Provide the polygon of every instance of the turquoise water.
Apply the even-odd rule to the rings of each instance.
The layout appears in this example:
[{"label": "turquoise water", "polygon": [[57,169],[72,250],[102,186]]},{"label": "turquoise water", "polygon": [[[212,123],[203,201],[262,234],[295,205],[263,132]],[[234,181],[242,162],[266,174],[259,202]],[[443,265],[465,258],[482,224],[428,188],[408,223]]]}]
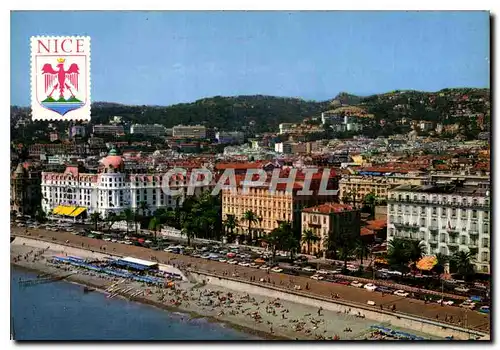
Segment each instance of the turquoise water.
[{"label": "turquoise water", "polygon": [[36,274],[17,269],[12,269],[11,280],[11,315],[13,319],[16,340],[253,340],[259,338],[233,329],[222,324],[210,322],[203,318],[191,320],[185,314],[165,311],[154,307],[120,299],[107,299],[103,293],[94,292],[85,294],[82,286],[66,282],[59,282],[22,287],[16,282],[21,278],[34,278]]}]

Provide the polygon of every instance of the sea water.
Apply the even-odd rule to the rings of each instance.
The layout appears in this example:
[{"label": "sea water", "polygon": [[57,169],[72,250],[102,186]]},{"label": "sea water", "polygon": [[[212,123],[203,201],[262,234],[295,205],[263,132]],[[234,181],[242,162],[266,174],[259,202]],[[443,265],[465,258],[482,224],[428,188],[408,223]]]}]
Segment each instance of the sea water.
[{"label": "sea water", "polygon": [[177,312],[170,312],[146,305],[117,298],[109,299],[102,293],[97,292],[83,293],[83,286],[63,281],[29,286],[21,286],[17,283],[19,279],[35,278],[37,274],[13,268],[11,272],[11,326],[14,330],[16,340],[175,340],[247,340],[260,339],[255,336],[238,331],[219,323],[214,323],[204,319],[191,319],[188,315]]}]

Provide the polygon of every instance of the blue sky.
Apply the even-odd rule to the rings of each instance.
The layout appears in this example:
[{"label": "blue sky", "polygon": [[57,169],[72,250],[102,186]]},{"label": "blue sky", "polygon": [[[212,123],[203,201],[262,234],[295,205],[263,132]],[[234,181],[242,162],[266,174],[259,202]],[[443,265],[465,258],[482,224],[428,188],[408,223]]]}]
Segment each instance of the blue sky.
[{"label": "blue sky", "polygon": [[35,35],[91,35],[91,58],[92,100],[138,104],[168,105],[218,95],[262,94],[324,100],[331,98],[341,91],[362,94],[378,93],[398,89],[410,89],[434,91],[447,87],[489,87],[489,14],[484,12],[147,12],[11,12],[11,104],[28,106],[30,100],[29,57],[29,37]]}]

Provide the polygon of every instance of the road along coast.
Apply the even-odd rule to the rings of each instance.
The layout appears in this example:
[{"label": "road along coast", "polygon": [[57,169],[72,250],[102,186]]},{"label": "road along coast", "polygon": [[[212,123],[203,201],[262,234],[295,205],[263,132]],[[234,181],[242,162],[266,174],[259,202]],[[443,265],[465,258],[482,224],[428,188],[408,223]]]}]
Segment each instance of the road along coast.
[{"label": "road along coast", "polygon": [[[137,247],[125,247],[116,243],[115,253],[123,248],[136,248],[127,250],[127,255],[135,256],[141,258],[149,258],[144,254],[158,254],[157,258],[172,264],[172,268],[180,268],[185,271],[190,270],[188,277],[194,283],[200,284],[205,280],[206,285],[202,288],[209,288],[214,293],[222,293],[221,289],[227,291],[228,289],[237,292],[251,292],[253,298],[260,296],[270,296],[270,292],[282,293],[275,296],[283,302],[293,302],[293,308],[287,308],[291,311],[297,309],[296,304],[308,308],[302,316],[293,317],[289,321],[307,319],[306,314],[317,315],[320,306],[324,313],[333,313],[326,318],[336,320],[347,311],[346,317],[353,319],[357,325],[363,320],[367,321],[355,335],[354,328],[352,334],[342,334],[342,325],[346,325],[346,320],[342,320],[322,329],[323,334],[338,334],[341,339],[354,339],[358,334],[364,340],[362,331],[372,324],[389,323],[396,327],[415,330],[425,333],[438,335],[443,337],[453,335],[455,339],[467,339],[471,336],[475,338],[485,336],[486,332],[468,331],[462,328],[428,320],[399,312],[379,311],[364,305],[349,301],[345,297],[340,300],[333,301],[319,293],[315,294],[308,291],[297,292],[292,289],[287,290],[284,280],[276,280],[276,274],[267,274],[263,271],[242,268],[232,271],[230,266],[224,265],[226,269],[217,274],[207,263],[213,263],[191,258],[196,261],[188,268],[188,261],[182,261],[189,257],[175,255],[163,252],[156,252]],[[74,249],[79,245],[85,242],[83,251],[79,246],[79,254],[71,250],[70,254],[87,257],[83,254],[91,254],[95,257],[102,256],[109,256],[110,254],[97,252],[93,249],[99,250],[97,242],[102,246],[103,242],[85,237],[80,237],[68,234],[68,238],[76,238],[83,242],[70,242],[71,246],[65,243],[69,240],[59,242],[67,237],[62,233],[54,234],[62,237],[57,237],[57,241],[50,240],[44,241],[49,237],[41,237],[42,241],[38,240],[45,248],[48,244],[53,246],[58,245],[60,249]],[[246,311],[243,324],[248,326],[248,317],[262,318],[262,310],[257,308]],[[257,282],[261,273],[267,279],[265,283],[252,283],[245,274],[244,270],[250,270],[249,273],[258,274]],[[342,292],[341,296],[346,295],[346,291],[357,293],[365,291],[350,287],[331,285],[333,289]],[[310,339],[324,335],[316,333],[297,337],[298,333],[294,331],[288,338]],[[261,328],[268,328],[263,331],[270,332],[272,321],[275,317],[271,311],[271,320],[261,321],[270,327],[265,327],[258,321],[257,325]],[[312,327],[308,328],[300,323],[293,328],[315,330],[321,328],[314,323],[318,320],[312,320]],[[221,319],[230,318],[237,315],[229,315],[219,312],[211,316]],[[33,234],[29,237],[17,237],[13,244],[19,244],[21,238],[26,239],[36,238],[37,234]],[[303,283],[300,278],[282,275],[280,277],[290,278],[294,279],[293,283]],[[385,295],[384,301],[390,303],[395,296]],[[113,250],[115,244],[106,244],[106,251]],[[211,309],[207,306],[202,307],[197,306],[194,311],[207,311],[202,308]],[[272,327],[273,334],[282,333],[276,330],[280,325]],[[315,281],[307,280],[313,290]],[[373,299],[376,295],[367,293]],[[281,324],[283,329],[286,330],[285,324]],[[261,314],[257,316],[254,312],[260,312]],[[398,310],[401,301],[397,300],[398,304]],[[255,306],[251,301],[249,306]],[[360,315],[364,316],[364,318],[357,317]],[[340,291],[337,287],[343,287]]]}]

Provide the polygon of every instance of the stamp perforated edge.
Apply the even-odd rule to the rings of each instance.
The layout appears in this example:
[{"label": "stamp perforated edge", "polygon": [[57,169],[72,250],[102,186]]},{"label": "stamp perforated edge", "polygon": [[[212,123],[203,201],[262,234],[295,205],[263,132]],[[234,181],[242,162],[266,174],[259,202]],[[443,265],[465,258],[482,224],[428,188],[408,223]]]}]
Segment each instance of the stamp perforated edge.
[{"label": "stamp perforated edge", "polygon": [[[91,36],[51,36],[39,35],[39,36],[30,36],[30,99],[31,105],[30,105],[32,121],[84,121],[90,121],[91,117],[91,105],[92,101],[91,96],[91,87],[92,83],[91,78]],[[50,39],[66,38],[83,39],[88,40],[89,49],[88,58],[88,68],[87,72],[88,78],[88,98],[89,103],[85,108],[81,108],[81,115],[77,116],[66,117],[62,116],[56,117],[57,113],[51,112],[50,114],[56,118],[33,117],[33,107],[35,102],[37,102],[33,92],[34,86],[34,76],[33,65],[32,59],[33,57],[33,45],[34,41],[41,38]]]}]

